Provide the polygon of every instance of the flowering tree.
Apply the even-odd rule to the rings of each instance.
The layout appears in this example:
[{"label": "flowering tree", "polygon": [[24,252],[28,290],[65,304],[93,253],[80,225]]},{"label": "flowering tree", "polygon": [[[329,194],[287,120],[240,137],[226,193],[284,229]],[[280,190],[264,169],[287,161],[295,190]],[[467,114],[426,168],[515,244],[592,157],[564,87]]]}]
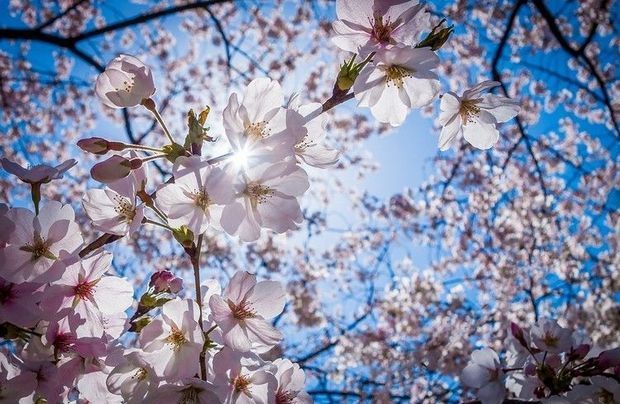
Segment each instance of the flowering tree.
[{"label": "flowering tree", "polygon": [[[14,176],[3,176],[0,221],[0,318],[3,347],[0,366],[0,398],[9,402],[226,402],[291,403],[344,401],[479,402],[620,402],[617,295],[618,237],[617,190],[618,85],[614,69],[617,40],[611,18],[615,4],[593,1],[553,9],[542,1],[503,2],[491,8],[484,1],[427,5],[412,1],[266,2],[203,1],[162,3],[124,18],[106,4],[76,0],[65,2],[11,2],[12,26],[0,29],[3,169]],[[435,119],[439,150],[432,175],[422,186],[382,199],[361,191],[337,173],[356,171],[360,177],[377,168],[364,150],[363,140],[401,125],[414,109]],[[415,268],[411,246],[432,247],[433,256],[424,269]],[[346,204],[345,226],[333,217],[333,204]],[[109,120],[123,125],[112,134]]]}]

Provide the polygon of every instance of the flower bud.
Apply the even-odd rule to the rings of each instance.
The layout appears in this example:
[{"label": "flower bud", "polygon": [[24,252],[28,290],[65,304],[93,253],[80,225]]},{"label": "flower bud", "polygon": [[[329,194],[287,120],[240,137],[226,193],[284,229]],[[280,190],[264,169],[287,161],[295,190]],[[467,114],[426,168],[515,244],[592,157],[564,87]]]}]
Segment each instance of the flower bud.
[{"label": "flower bud", "polygon": [[524,368],[524,373],[528,376],[535,376],[537,371],[535,363],[530,362],[526,364]]},{"label": "flower bud", "polygon": [[194,235],[192,231],[185,225],[184,225],[179,228],[173,230],[173,235],[178,242],[186,249],[191,248],[194,243]]},{"label": "flower bud", "polygon": [[436,25],[424,40],[423,40],[415,47],[419,48],[426,47],[430,47],[434,51],[440,49],[445,43],[448,39],[450,35],[454,30],[454,25],[448,27],[439,29],[445,21],[445,19],[442,19],[439,24]]},{"label": "flower bud", "polygon": [[513,322],[511,322],[511,332],[514,337],[523,347],[527,348],[528,346],[527,342],[526,342],[524,334],[522,328],[517,324]]},{"label": "flower bud", "polygon": [[91,177],[97,181],[104,183],[109,183],[127,177],[133,169],[139,168],[142,163],[140,159],[132,159],[130,160],[124,157],[118,155],[114,155],[104,161],[94,165],[91,170]]},{"label": "flower bud", "polygon": [[96,84],[96,92],[104,104],[112,108],[120,108],[136,106],[153,95],[155,90],[152,74],[150,68],[133,56],[125,55],[120,55],[109,63],[104,72],[97,77]]},{"label": "flower bud", "polygon": [[580,344],[571,351],[569,355],[569,360],[580,360],[584,358],[589,352],[591,348],[589,344]]},{"label": "flower bud", "polygon": [[85,151],[93,154],[102,155],[108,152],[108,141],[102,138],[96,137],[92,137],[90,138],[80,139],[77,143],[78,147]]},{"label": "flower bud", "polygon": [[182,279],[175,277],[169,270],[163,270],[153,273],[150,280],[149,286],[153,288],[156,293],[160,293],[165,292],[169,293],[176,294],[182,289]]},{"label": "flower bud", "polygon": [[355,63],[355,56],[349,61],[345,61],[341,67],[337,77],[336,84],[337,89],[346,93],[354,84],[361,70],[370,60],[370,57],[360,63]]}]

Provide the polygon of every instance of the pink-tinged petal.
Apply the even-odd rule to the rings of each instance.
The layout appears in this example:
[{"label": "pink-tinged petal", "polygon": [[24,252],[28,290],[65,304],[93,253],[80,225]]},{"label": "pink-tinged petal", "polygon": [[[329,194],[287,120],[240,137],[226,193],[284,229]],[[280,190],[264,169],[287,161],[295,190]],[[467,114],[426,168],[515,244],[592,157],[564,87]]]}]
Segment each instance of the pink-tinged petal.
[{"label": "pink-tinged petal", "polygon": [[518,100],[513,100],[509,98],[497,96],[492,94],[488,94],[483,97],[482,102],[478,103],[478,107],[490,113],[494,117],[497,122],[505,122],[515,117],[519,112],[521,108]]},{"label": "pink-tinged petal", "polygon": [[246,352],[251,349],[252,343],[249,338],[246,328],[241,325],[237,323],[227,332],[223,332],[223,336],[224,340],[229,347],[234,350],[241,352]]},{"label": "pink-tinged petal", "polygon": [[272,117],[273,112],[275,108],[279,108],[283,105],[284,101],[283,93],[279,83],[268,78],[258,78],[251,81],[247,87],[244,95],[243,104],[247,112],[248,123],[258,123]]},{"label": "pink-tinged petal", "polygon": [[371,107],[379,102],[385,89],[386,77],[384,71],[369,64],[364,67],[361,71],[353,86],[355,97],[359,102],[359,107]]},{"label": "pink-tinged petal", "polygon": [[248,335],[253,342],[257,342],[269,346],[273,346],[279,343],[282,339],[283,335],[268,322],[265,320],[258,318],[250,318],[245,320],[245,323]]},{"label": "pink-tinged petal", "polygon": [[243,220],[246,215],[246,212],[242,203],[237,201],[233,203],[226,206],[223,210],[221,215],[220,224],[226,233],[232,235],[236,234],[239,227]]},{"label": "pink-tinged petal", "polygon": [[257,313],[259,315],[266,319],[272,318],[280,314],[284,308],[286,297],[285,291],[280,282],[272,281],[263,281],[256,284],[252,290],[249,299],[253,308]]},{"label": "pink-tinged petal", "polygon": [[461,128],[461,120],[460,115],[455,115],[452,120],[448,122],[443,127],[439,139],[439,149],[442,151],[448,150],[454,142]]},{"label": "pink-tinged petal", "polygon": [[338,19],[364,26],[368,25],[370,29],[369,22],[373,17],[374,0],[338,0],[336,3],[336,12]]},{"label": "pink-tinged petal", "polygon": [[477,364],[473,363],[466,366],[463,370],[461,374],[461,381],[467,386],[475,388],[479,388],[487,383],[489,379],[489,370]]},{"label": "pink-tinged petal", "polygon": [[238,303],[245,299],[248,294],[256,284],[256,276],[245,271],[237,271],[234,275],[225,289],[223,294],[224,298],[231,300],[234,303]]},{"label": "pink-tinged petal", "polygon": [[10,235],[10,239],[13,244],[23,245],[32,242],[34,233],[33,222],[35,218],[35,214],[30,210],[22,208],[12,208],[6,213],[5,217],[12,222],[14,227],[13,231]]},{"label": "pink-tinged petal", "polygon": [[82,260],[80,265],[82,267],[85,279],[89,281],[93,281],[100,278],[108,271],[111,266],[113,256],[110,252],[101,252],[91,256]]},{"label": "pink-tinged petal", "polygon": [[104,314],[113,314],[123,312],[133,304],[133,288],[130,283],[123,279],[113,276],[105,276],[100,279],[95,286],[94,291],[94,298],[98,308]]},{"label": "pink-tinged petal", "polygon": [[245,206],[244,212],[243,219],[239,225],[237,230],[235,234],[239,236],[242,241],[249,242],[256,241],[260,237],[261,231],[261,227],[256,216],[251,204],[249,198],[244,198],[243,202]]},{"label": "pink-tinged petal", "polygon": [[163,344],[159,339],[164,332],[164,325],[162,319],[156,318],[145,326],[140,332],[139,341],[141,348],[148,352],[151,352],[159,350]]},{"label": "pink-tinged petal", "polygon": [[468,100],[480,98],[483,92],[487,91],[492,88],[496,87],[500,85],[500,83],[496,81],[484,81],[467,90],[463,94],[462,99],[466,99]]}]

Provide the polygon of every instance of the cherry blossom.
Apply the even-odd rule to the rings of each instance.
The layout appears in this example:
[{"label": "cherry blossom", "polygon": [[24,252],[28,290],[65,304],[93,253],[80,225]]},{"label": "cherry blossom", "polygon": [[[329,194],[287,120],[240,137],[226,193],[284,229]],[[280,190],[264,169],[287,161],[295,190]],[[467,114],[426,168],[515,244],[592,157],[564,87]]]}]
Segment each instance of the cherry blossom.
[{"label": "cherry blossom", "polygon": [[285,302],[285,295],[280,284],[273,281],[262,281],[257,283],[255,276],[247,272],[237,272],[223,292],[222,296],[214,295],[210,297],[209,304],[214,321],[222,330],[224,340],[228,346],[235,350],[246,352],[254,348],[259,347],[268,349],[280,341],[283,336],[267,321],[282,312]]},{"label": "cherry blossom", "polygon": [[302,138],[305,134],[304,122],[300,114],[290,109],[283,109],[284,97],[280,84],[267,78],[259,78],[251,81],[245,90],[241,99],[235,92],[230,97],[227,105],[223,112],[223,122],[227,138],[233,150],[233,158],[242,169],[266,162],[276,162],[294,155],[294,147]]},{"label": "cherry blossom", "polygon": [[439,122],[443,127],[439,139],[439,150],[447,150],[454,142],[458,134],[461,130],[466,141],[476,148],[487,149],[493,146],[499,140],[499,132],[496,128],[497,123],[505,122],[513,118],[520,112],[519,101],[492,94],[482,94],[487,90],[499,86],[500,82],[490,81],[484,81],[465,91],[461,97],[452,92],[443,94],[441,100],[441,113],[439,117]]},{"label": "cherry blossom", "polygon": [[109,63],[104,72],[97,77],[96,86],[96,93],[104,104],[111,108],[121,108],[139,105],[143,99],[147,99],[153,95],[155,91],[155,86],[150,68],[145,65],[134,56],[126,55],[120,55]]},{"label": "cherry blossom", "polygon": [[397,2],[366,0],[361,1],[349,0],[337,0],[336,5],[337,20],[333,22],[333,28],[336,34],[332,39],[334,44],[344,50],[355,53],[360,52],[363,56],[368,55],[372,50],[382,49],[391,45],[400,44],[415,46],[417,38],[422,31],[430,28],[428,13],[423,11],[424,6],[417,1]]},{"label": "cherry blossom", "polygon": [[16,283],[23,282],[41,282],[50,281],[58,278],[65,265],[64,261],[82,245],[83,240],[78,226],[74,221],[75,215],[71,205],[63,205],[59,202],[53,201],[47,201],[43,206],[38,216],[29,210],[21,208],[14,208],[8,211],[5,216],[13,224],[14,229],[10,237],[10,244],[4,248],[0,250],[0,275],[8,281]]},{"label": "cherry blossom", "polygon": [[173,171],[175,182],[164,186],[157,192],[157,204],[166,215],[170,225],[176,228],[186,225],[197,235],[204,233],[208,226],[213,223],[217,225],[220,219],[223,206],[232,202],[234,195],[232,176],[226,171],[211,165],[206,161],[197,156],[188,158],[184,157],[178,158]]},{"label": "cherry blossom", "polygon": [[52,283],[50,287],[46,289],[43,299],[44,309],[51,313],[57,313],[70,308],[83,319],[84,323],[77,327],[77,336],[84,336],[101,337],[106,330],[105,316],[123,313],[133,302],[133,287],[125,280],[115,276],[106,276],[112,261],[112,254],[100,252],[92,256],[81,260],[67,267],[60,279]]},{"label": "cherry blossom", "polygon": [[154,370],[150,364],[143,358],[145,354],[138,350],[129,350],[124,357],[123,361],[112,370],[107,378],[107,386],[110,391],[115,394],[120,395],[128,402],[141,402],[147,394],[153,393],[157,388],[159,382]]},{"label": "cherry blossom", "polygon": [[214,356],[214,368],[216,375],[214,382],[215,390],[223,404],[249,404],[253,403],[262,404],[275,403],[276,391],[278,384],[274,373],[275,369],[274,365],[264,364],[258,357],[233,351],[226,346]]},{"label": "cherry blossom", "polygon": [[306,134],[301,140],[296,143],[294,148],[297,158],[301,161],[311,166],[319,168],[327,168],[336,164],[340,156],[340,152],[336,150],[328,148],[325,144],[326,132],[325,134],[326,117],[320,114],[316,116],[321,110],[322,106],[318,103],[301,104],[300,98],[297,94],[289,100],[287,107],[299,113],[307,122],[304,126],[306,130]]},{"label": "cherry blossom", "polygon": [[222,212],[221,223],[222,228],[229,234],[238,236],[242,241],[254,241],[259,238],[261,228],[267,228],[279,233],[295,229],[302,220],[301,210],[297,197],[302,195],[308,189],[309,184],[306,172],[294,163],[285,161],[273,164],[265,163],[255,167],[243,176],[239,176],[235,188],[237,192],[237,197],[236,201],[226,206]]},{"label": "cherry blossom", "polygon": [[530,333],[532,341],[538,349],[553,353],[559,353],[566,352],[571,348],[572,342],[572,335],[571,331],[558,325],[556,321],[547,319],[541,319],[538,323],[531,327]]},{"label": "cherry blossom", "polygon": [[140,225],[144,216],[144,206],[138,202],[137,192],[143,190],[146,180],[146,172],[144,166],[137,170],[134,170],[126,177],[110,183],[106,189],[94,189],[88,190],[82,201],[85,211],[93,223],[94,227],[106,233],[118,235],[132,234],[136,232]]},{"label": "cherry blossom", "polygon": [[163,271],[158,271],[153,274],[150,279],[149,286],[152,287],[155,293],[160,293],[165,292],[175,294],[179,293],[183,286],[183,280],[173,275],[170,271],[162,270]]},{"label": "cherry blossom", "polygon": [[47,183],[53,180],[62,178],[65,172],[66,172],[78,163],[76,160],[72,159],[67,160],[60,164],[54,167],[42,164],[43,165],[37,165],[29,168],[25,168],[3,157],[0,161],[0,165],[8,172],[18,177],[22,181],[29,184],[40,184]]},{"label": "cherry blossom", "polygon": [[158,376],[162,377],[167,380],[174,381],[191,377],[199,372],[199,363],[196,359],[202,350],[204,339],[198,323],[200,309],[194,301],[175,299],[163,304],[162,313],[141,330],[139,339],[140,345],[146,353],[154,353],[143,358],[152,365]]},{"label": "cherry blossom", "polygon": [[353,87],[355,95],[360,107],[369,107],[374,117],[380,122],[388,123],[393,126],[400,126],[411,109],[425,106],[432,102],[439,92],[439,83],[437,75],[432,70],[438,66],[439,60],[435,53],[429,48],[393,47],[387,50],[377,52],[373,59],[373,63],[367,64],[361,71]]},{"label": "cherry blossom", "polygon": [[303,370],[296,364],[287,359],[277,359],[272,364],[277,367],[277,370],[275,376],[278,381],[278,387],[276,391],[276,403],[309,404],[313,402],[311,397],[304,391],[305,385],[305,375]]},{"label": "cherry blossom", "polygon": [[478,390],[477,394],[483,404],[501,403],[505,394],[504,376],[498,355],[492,349],[486,348],[472,352],[471,357],[471,361],[463,370],[461,377],[463,383]]}]

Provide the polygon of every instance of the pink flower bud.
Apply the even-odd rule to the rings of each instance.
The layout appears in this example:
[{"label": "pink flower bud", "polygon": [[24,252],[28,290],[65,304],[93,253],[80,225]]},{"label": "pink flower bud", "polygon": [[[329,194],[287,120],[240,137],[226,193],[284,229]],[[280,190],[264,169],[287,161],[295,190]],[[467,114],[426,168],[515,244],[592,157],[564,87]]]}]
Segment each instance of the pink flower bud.
[{"label": "pink flower bud", "polygon": [[527,342],[526,342],[522,328],[517,324],[513,322],[511,322],[511,330],[512,334],[515,338],[523,347],[527,348],[528,346]]},{"label": "pink flower bud", "polygon": [[596,359],[597,367],[601,370],[605,370],[610,368],[615,367],[620,365],[620,347],[618,347],[613,349],[602,352]]},{"label": "pink flower bud", "polygon": [[167,292],[175,294],[179,292],[182,288],[182,279],[175,277],[171,272],[166,270],[164,270],[153,273],[150,280],[149,286],[154,288],[154,291],[157,293]]},{"label": "pink flower bud", "polygon": [[579,360],[585,358],[585,357],[589,352],[591,348],[589,344],[581,344],[579,345],[573,349],[569,356],[570,360]]},{"label": "pink flower bud", "polygon": [[109,148],[108,147],[108,141],[102,138],[95,137],[88,138],[82,139],[77,142],[78,147],[87,152],[99,155],[102,155],[108,152]]},{"label": "pink flower bud", "polygon": [[[134,159],[130,160],[124,157],[118,155],[114,155],[104,161],[94,165],[91,170],[91,177],[97,181],[104,183],[109,183],[127,177],[133,169],[138,168],[142,162],[138,159]],[[138,160],[140,163],[138,167],[134,167],[134,160]]]},{"label": "pink flower bud", "polygon": [[139,105],[143,99],[147,99],[154,94],[155,88],[151,71],[147,66],[135,57],[127,55],[120,55],[109,63],[104,72],[97,77],[96,86],[96,92],[104,104],[112,108],[121,108]]}]

